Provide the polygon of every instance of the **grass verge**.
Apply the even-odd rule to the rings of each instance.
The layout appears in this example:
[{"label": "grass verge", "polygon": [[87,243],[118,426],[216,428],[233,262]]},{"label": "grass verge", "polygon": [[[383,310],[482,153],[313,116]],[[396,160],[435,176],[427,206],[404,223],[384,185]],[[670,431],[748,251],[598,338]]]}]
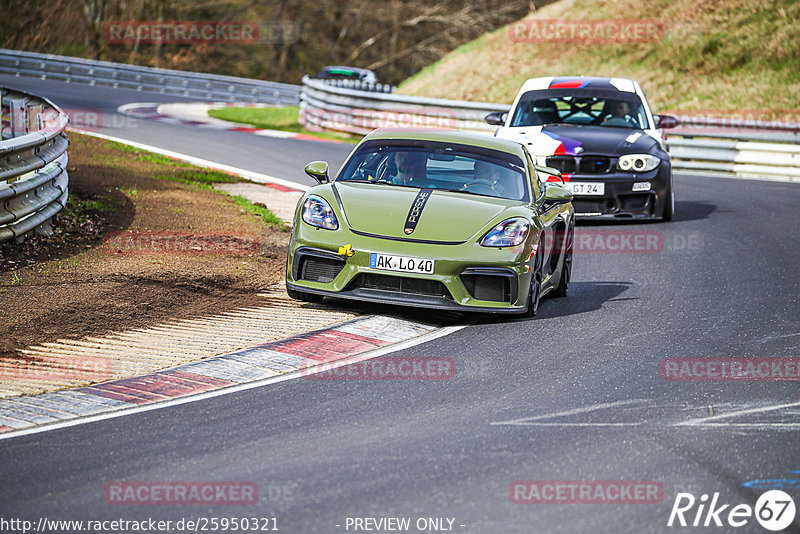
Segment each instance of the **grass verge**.
[{"label": "grass verge", "polygon": [[186,184],[217,192],[230,198],[232,202],[248,213],[258,216],[262,221],[278,230],[286,231],[286,227],[282,220],[267,208],[261,204],[254,203],[243,197],[236,195],[231,195],[223,191],[219,191],[213,188],[213,184],[220,183],[235,183],[245,181],[237,177],[216,170],[200,168],[185,162],[112,141],[106,141],[107,146],[125,152],[135,153],[140,161],[145,161],[169,167],[178,167],[177,171],[172,169],[168,174],[158,173],[153,176],[157,179],[168,180]]},{"label": "grass verge", "polygon": [[305,129],[299,122],[299,106],[279,106],[277,107],[227,107],[219,109],[213,109],[208,112],[211,117],[252,126],[257,128],[268,129],[304,134],[322,138],[355,143],[360,140],[362,136],[332,132],[316,132]]}]

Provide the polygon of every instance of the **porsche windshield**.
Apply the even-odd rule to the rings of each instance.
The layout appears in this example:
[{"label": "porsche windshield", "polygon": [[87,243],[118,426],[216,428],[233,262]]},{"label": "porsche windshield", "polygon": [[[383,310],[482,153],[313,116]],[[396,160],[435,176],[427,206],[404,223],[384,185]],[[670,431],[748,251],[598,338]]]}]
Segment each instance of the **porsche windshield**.
[{"label": "porsche windshield", "polygon": [[523,201],[527,201],[529,197],[525,170],[519,157],[508,153],[475,147],[428,142],[409,144],[390,144],[385,141],[365,142],[348,162],[336,181],[363,182],[408,187],[425,188]]},{"label": "porsche windshield", "polygon": [[646,113],[639,97],[633,94],[621,94],[617,93],[605,94],[555,94],[551,91],[532,91],[523,95],[515,110],[511,123],[511,127],[560,124],[573,125],[585,125],[609,127],[646,129],[648,124]]}]

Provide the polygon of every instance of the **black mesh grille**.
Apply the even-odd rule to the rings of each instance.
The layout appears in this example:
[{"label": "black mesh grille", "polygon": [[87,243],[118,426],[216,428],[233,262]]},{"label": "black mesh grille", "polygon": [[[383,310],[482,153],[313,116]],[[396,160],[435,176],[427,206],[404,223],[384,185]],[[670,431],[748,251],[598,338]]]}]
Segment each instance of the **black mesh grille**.
[{"label": "black mesh grille", "polygon": [[582,156],[578,157],[572,156],[551,156],[546,158],[546,166],[558,169],[563,173],[598,174],[603,174],[608,173],[611,167],[611,158],[604,156]]},{"label": "black mesh grille", "polygon": [[300,258],[299,269],[299,279],[313,282],[328,283],[334,280],[344,266],[345,262],[323,257],[305,255]]},{"label": "black mesh grille", "polygon": [[585,156],[580,158],[579,159],[579,172],[583,174],[602,174],[607,173],[610,167],[610,158],[602,156]]},{"label": "black mesh grille", "polygon": [[350,285],[350,289],[360,288],[382,290],[403,293],[429,296],[451,298],[450,294],[442,282],[433,280],[365,273],[356,276]]},{"label": "black mesh grille", "polygon": [[575,173],[577,168],[575,157],[569,156],[551,156],[546,158],[546,165],[549,167],[555,168],[565,173]]},{"label": "black mesh grille", "polygon": [[462,283],[473,298],[480,300],[503,302],[511,302],[511,291],[509,278],[505,276],[482,275],[476,274],[461,274]]}]

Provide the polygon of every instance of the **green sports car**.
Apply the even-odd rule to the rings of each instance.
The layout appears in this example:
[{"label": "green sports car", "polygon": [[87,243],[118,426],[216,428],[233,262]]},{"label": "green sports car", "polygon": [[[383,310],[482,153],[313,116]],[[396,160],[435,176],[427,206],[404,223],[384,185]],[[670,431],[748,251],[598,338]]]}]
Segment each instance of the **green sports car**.
[{"label": "green sports car", "polygon": [[305,171],[321,184],[310,188],[297,204],[289,249],[286,286],[291,298],[316,302],[325,296],[438,309],[535,315],[541,297],[548,293],[566,297],[570,280],[574,229],[572,195],[557,183],[545,183],[546,173],[558,175],[558,171],[536,167],[524,146],[516,142],[472,133],[397,129],[374,131],[355,147],[334,180],[330,181],[326,162],[311,162]]}]

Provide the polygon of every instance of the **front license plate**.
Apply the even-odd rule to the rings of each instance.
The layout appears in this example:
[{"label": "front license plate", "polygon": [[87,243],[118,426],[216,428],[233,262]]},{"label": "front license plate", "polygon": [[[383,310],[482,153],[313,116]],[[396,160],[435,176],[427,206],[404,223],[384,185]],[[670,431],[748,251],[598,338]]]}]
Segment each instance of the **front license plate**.
[{"label": "front license plate", "polygon": [[426,274],[433,274],[435,261],[433,259],[415,258],[375,253],[370,253],[370,268],[402,272]]},{"label": "front license plate", "polygon": [[574,195],[593,195],[600,196],[604,195],[604,183],[600,182],[595,183],[579,182],[566,182],[565,185],[566,189]]}]

